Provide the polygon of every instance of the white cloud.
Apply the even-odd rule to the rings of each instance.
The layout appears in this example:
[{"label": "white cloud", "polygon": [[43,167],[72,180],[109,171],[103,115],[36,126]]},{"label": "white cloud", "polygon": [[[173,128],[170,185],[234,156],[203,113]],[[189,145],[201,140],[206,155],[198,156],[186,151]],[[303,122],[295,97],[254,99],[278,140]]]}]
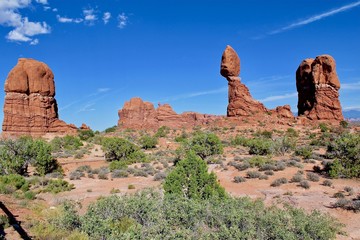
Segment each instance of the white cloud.
[{"label": "white cloud", "polygon": [[269,32],[268,35],[272,35],[276,34],[293,29],[294,28],[306,25],[320,20],[324,18],[329,17],[334,15],[351,9],[355,7],[360,6],[360,1],[358,1],[341,7],[336,9],[331,10],[327,12],[321,14],[315,15],[304,20],[298,21],[293,23],[289,25],[273,31]]},{"label": "white cloud", "polygon": [[98,93],[102,93],[107,92],[111,90],[110,88],[98,88],[97,91]]},{"label": "white cloud", "polygon": [[37,3],[40,3],[46,5],[48,4],[47,0],[36,0]]},{"label": "white cloud", "polygon": [[262,102],[268,102],[284,99],[297,97],[298,95],[298,93],[296,92],[292,93],[289,93],[282,95],[273,96],[267,97],[258,101]]},{"label": "white cloud", "polygon": [[[6,38],[11,41],[22,42],[29,42],[34,45],[39,43],[38,39],[31,38],[36,35],[43,34],[47,34],[51,32],[50,26],[45,22],[32,22],[26,17],[22,17],[20,13],[19,14],[19,9],[25,8],[30,6],[32,0],[0,0],[0,25],[13,28],[7,35]],[[36,2],[46,4],[44,3],[48,1],[40,0]]]},{"label": "white cloud", "polygon": [[111,17],[111,13],[110,12],[106,12],[103,14],[103,18],[104,24],[107,24],[109,21]]},{"label": "white cloud", "polygon": [[85,22],[90,25],[93,25],[96,20],[97,20],[97,16],[95,14],[95,10],[93,9],[85,9],[83,10],[84,18]]},{"label": "white cloud", "polygon": [[53,8],[52,11],[54,12],[58,12],[58,9],[57,8]]},{"label": "white cloud", "polygon": [[65,23],[79,23],[83,22],[83,19],[79,18],[74,18],[76,19],[72,18],[62,17],[59,15],[55,16],[57,17],[58,22]]},{"label": "white cloud", "polygon": [[118,27],[122,29],[126,27],[128,22],[128,15],[127,17],[125,13],[122,13],[118,15]]},{"label": "white cloud", "polygon": [[7,38],[7,39],[11,41],[15,41],[28,42],[32,40],[30,37],[41,34],[47,34],[51,32],[51,28],[45,22],[39,23],[41,22],[30,22],[27,17],[26,17],[22,19],[22,21],[19,26],[18,26],[13,30],[8,33]]},{"label": "white cloud", "polygon": [[356,82],[358,83],[345,83],[341,84],[341,89],[346,90],[360,90],[360,82]]},{"label": "white cloud", "polygon": [[353,110],[360,111],[360,106],[347,106],[349,107],[344,107],[343,109],[344,111],[348,111]]}]

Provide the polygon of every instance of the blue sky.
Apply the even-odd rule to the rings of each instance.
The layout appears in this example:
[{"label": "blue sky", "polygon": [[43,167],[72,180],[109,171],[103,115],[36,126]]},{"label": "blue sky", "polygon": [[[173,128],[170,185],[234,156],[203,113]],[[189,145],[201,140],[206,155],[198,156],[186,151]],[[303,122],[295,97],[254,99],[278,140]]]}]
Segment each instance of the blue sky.
[{"label": "blue sky", "polygon": [[[324,54],[331,54],[337,62],[337,70],[342,86],[340,97],[343,109],[360,109],[360,1],[328,0],[274,1],[260,0],[202,0],[198,1],[178,0],[169,1],[123,0],[75,0],[0,0],[0,78],[4,83],[8,73],[16,64],[19,57],[33,58],[48,64],[55,74],[56,94],[61,119],[79,126],[83,122],[100,131],[116,124],[118,119],[117,111],[132,97],[138,96],[157,105],[158,102],[171,104],[176,112],[191,111],[225,115],[227,104],[227,81],[218,73],[222,53],[228,43],[236,50],[241,59],[241,79],[249,88],[253,97],[261,101],[269,108],[290,103],[293,112],[297,112],[297,98],[295,82],[295,71],[302,60]],[[0,91],[0,105],[4,104],[4,92]],[[4,115],[0,112],[1,121]]]}]

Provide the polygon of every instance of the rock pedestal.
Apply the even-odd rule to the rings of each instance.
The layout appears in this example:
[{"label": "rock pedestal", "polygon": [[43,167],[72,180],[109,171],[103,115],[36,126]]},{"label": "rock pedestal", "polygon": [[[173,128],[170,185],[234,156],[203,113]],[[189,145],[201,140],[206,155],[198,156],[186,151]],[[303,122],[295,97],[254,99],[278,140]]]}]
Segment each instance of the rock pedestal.
[{"label": "rock pedestal", "polygon": [[47,133],[75,133],[77,129],[74,125],[69,125],[58,119],[58,110],[55,95],[54,75],[48,66],[41,62],[31,59],[20,58],[16,66],[11,70],[5,83],[5,89],[4,118],[2,128],[4,134],[11,135],[43,135]]}]

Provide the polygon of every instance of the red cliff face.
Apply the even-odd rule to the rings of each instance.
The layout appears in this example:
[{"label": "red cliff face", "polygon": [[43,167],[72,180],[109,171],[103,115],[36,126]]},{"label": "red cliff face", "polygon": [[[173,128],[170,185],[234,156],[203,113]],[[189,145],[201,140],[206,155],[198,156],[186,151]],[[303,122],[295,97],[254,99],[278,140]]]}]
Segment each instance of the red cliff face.
[{"label": "red cliff face", "polygon": [[125,103],[122,109],[118,111],[119,117],[118,126],[122,128],[143,129],[156,129],[162,126],[167,126],[171,128],[193,127],[199,125],[206,125],[220,118],[212,115],[202,114],[191,112],[186,112],[181,114],[177,114],[172,108],[169,104],[159,105],[157,109],[154,108],[153,104],[149,102],[145,102],[139,98],[132,98],[131,100]]},{"label": "red cliff face", "polygon": [[55,95],[54,75],[48,66],[41,62],[31,59],[27,59],[21,58],[15,67],[11,70],[5,83],[5,89],[4,118],[2,128],[4,134],[13,135],[42,135],[46,133],[75,133],[77,129],[74,125],[69,125],[58,119],[58,110]]},{"label": "red cliff face", "polygon": [[336,64],[334,59],[329,55],[322,55],[312,59],[306,59],[301,63],[296,72],[296,83],[298,94],[298,115],[307,117],[308,119],[315,120],[331,120],[340,121],[344,119],[339,99],[339,95],[340,83],[336,71]]}]

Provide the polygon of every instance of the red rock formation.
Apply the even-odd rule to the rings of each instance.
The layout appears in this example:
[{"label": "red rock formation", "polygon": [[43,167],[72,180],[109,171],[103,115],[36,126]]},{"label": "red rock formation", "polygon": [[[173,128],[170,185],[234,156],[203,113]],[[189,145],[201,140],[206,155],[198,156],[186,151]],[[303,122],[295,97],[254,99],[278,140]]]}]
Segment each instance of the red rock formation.
[{"label": "red rock formation", "polygon": [[11,70],[5,83],[5,91],[6,93],[4,107],[4,119],[2,127],[3,133],[9,135],[42,135],[46,133],[75,133],[77,128],[73,125],[69,125],[58,119],[58,112],[56,100],[54,99],[55,94],[54,75],[50,69],[46,64],[30,59],[21,58],[16,66]]},{"label": "red rock formation", "polygon": [[249,116],[264,113],[268,111],[263,104],[258,101],[254,100],[251,95],[248,88],[243,84],[242,84],[239,76],[240,72],[240,60],[237,54],[233,48],[228,45],[225,50],[222,56],[221,67],[220,74],[228,80],[228,84],[229,88],[228,92],[229,102],[227,109],[227,117]]},{"label": "red rock formation", "polygon": [[172,108],[169,104],[160,105],[156,110],[153,105],[153,104],[149,102],[145,102],[139,98],[132,98],[129,102],[125,102],[123,108],[118,112],[119,116],[118,126],[123,128],[142,129],[156,129],[162,126],[167,126],[173,128],[192,127],[198,125],[206,125],[220,118],[212,115],[202,114],[191,112],[186,112],[181,114],[177,114]]},{"label": "red rock formation", "polygon": [[87,125],[84,123],[83,122],[79,129],[82,130],[91,130],[91,128]]},{"label": "red rock formation", "polygon": [[339,99],[339,95],[340,83],[336,71],[336,67],[335,60],[329,55],[322,55],[312,59],[306,59],[301,63],[296,72],[296,83],[298,94],[298,116],[304,116],[312,120],[333,120],[340,121],[344,119]]}]

